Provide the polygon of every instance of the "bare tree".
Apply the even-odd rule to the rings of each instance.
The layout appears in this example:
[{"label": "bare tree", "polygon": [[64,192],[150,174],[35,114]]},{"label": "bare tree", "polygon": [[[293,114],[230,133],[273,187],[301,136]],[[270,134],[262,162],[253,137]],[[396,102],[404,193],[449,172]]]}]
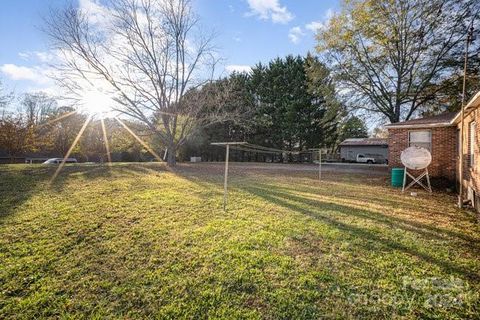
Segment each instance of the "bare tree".
[{"label": "bare tree", "polygon": [[27,93],[23,95],[21,102],[21,112],[25,114],[27,123],[31,125],[31,126],[38,125],[46,121],[50,115],[55,112],[57,107],[57,103],[55,99],[42,92],[37,92],[35,93]]},{"label": "bare tree", "polygon": [[342,85],[342,92],[349,97],[354,107],[381,114],[393,123],[408,119],[418,111],[443,88],[439,84],[453,71],[444,61],[451,59],[457,49],[463,49],[467,26],[478,7],[478,1],[470,0],[354,0],[344,2],[343,11],[332,18],[326,28],[319,30],[318,37],[319,43],[317,49],[333,66],[337,78]]},{"label": "bare tree", "polygon": [[213,37],[201,31],[198,18],[193,11],[190,0],[114,0],[104,7],[100,17],[93,18],[89,13],[72,6],[60,11],[53,11],[47,21],[46,30],[63,60],[56,66],[61,73],[60,80],[62,85],[81,97],[82,81],[96,87],[101,86],[106,88],[116,103],[115,110],[144,123],[168,148],[168,165],[175,165],[175,158],[178,147],[192,134],[197,126],[219,121],[220,103],[217,111],[211,112],[212,118],[197,119],[201,105],[184,99],[187,92],[203,86],[212,78],[217,60],[212,42]]}]

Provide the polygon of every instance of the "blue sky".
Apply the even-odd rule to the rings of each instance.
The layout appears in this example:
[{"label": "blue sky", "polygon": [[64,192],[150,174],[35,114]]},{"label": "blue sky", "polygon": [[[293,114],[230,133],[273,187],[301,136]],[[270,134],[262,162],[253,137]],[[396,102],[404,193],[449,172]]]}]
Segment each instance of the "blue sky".
[{"label": "blue sky", "polygon": [[[244,69],[260,61],[266,62],[275,57],[281,57],[291,54],[305,54],[309,51],[314,51],[315,42],[314,30],[322,25],[333,11],[338,10],[339,4],[337,0],[193,0],[197,12],[200,16],[202,24],[205,28],[215,30],[217,34],[216,43],[224,60],[225,72]],[[47,15],[50,7],[61,7],[67,4],[70,0],[1,0],[0,5],[0,78],[6,87],[18,93],[27,91],[50,90],[56,86],[45,74],[49,57],[48,37],[41,31],[43,17]],[[100,0],[81,0],[84,6]]]}]

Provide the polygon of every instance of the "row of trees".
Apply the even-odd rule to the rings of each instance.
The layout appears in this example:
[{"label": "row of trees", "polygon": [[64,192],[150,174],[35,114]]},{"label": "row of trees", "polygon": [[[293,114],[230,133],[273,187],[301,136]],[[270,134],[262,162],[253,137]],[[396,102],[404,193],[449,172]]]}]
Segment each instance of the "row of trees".
[{"label": "row of trees", "polygon": [[334,150],[341,140],[351,137],[368,137],[366,124],[359,118],[347,115],[345,108],[336,97],[336,89],[328,68],[315,57],[308,55],[307,57],[295,56],[274,59],[267,64],[256,64],[250,73],[234,73],[227,78],[200,89],[198,95],[208,94],[213,86],[227,86],[236,88],[236,94],[223,102],[226,110],[242,108],[241,117],[233,121],[225,121],[199,130],[194,139],[190,139],[185,149],[184,155],[201,155],[216,158],[216,152],[222,151],[208,145],[213,141],[246,141],[256,144],[286,150],[299,151],[322,146]]},{"label": "row of trees", "polygon": [[58,65],[59,82],[75,96],[82,93],[81,82],[100,83],[116,103],[115,110],[143,124],[167,150],[169,165],[174,165],[179,149],[193,140],[200,140],[199,131],[212,140],[224,140],[239,139],[271,146],[292,149],[302,149],[321,145],[334,146],[339,134],[339,126],[346,116],[343,106],[336,98],[336,90],[326,66],[314,57],[289,57],[275,60],[266,65],[258,64],[250,74],[238,74],[216,81],[212,80],[219,57],[212,42],[213,37],[202,28],[189,0],[119,0],[110,2],[102,14],[102,19],[90,19],[91,15],[74,6],[53,13],[47,21],[47,32],[62,58]]},{"label": "row of trees", "polygon": [[[303,150],[325,145],[333,150],[341,140],[351,137],[366,137],[368,133],[364,122],[355,116],[348,117],[342,104],[336,99],[335,88],[328,69],[315,57],[308,55],[307,57],[289,56],[283,59],[278,58],[265,65],[259,64],[253,68],[251,73],[235,73],[226,78],[211,82],[197,89],[189,90],[184,99],[192,104],[201,102],[202,106],[199,110],[199,118],[207,117],[218,108],[216,99],[211,99],[210,95],[223,96],[221,103],[224,112],[238,115],[233,119],[222,119],[207,126],[197,127],[194,133],[177,152],[183,160],[194,155],[202,155],[206,158],[217,159],[221,150],[210,146],[211,141],[248,141],[253,143],[291,150]],[[11,158],[28,154],[56,157],[64,156],[72,144],[76,136],[87,119],[87,115],[76,112],[72,107],[60,107],[55,99],[43,93],[28,93],[14,99],[11,95],[3,95],[4,106],[10,104],[10,109],[3,108],[0,118],[0,150],[7,153]],[[108,139],[114,160],[143,160],[150,157],[145,155],[147,151],[113,119],[104,119]],[[86,129],[72,153],[77,157],[86,161],[107,161],[107,156],[105,143],[100,120],[94,120]],[[129,126],[149,144],[154,145],[156,150],[165,150],[168,146],[159,141],[144,124],[138,121],[127,121]]]},{"label": "row of trees", "polygon": [[[27,155],[41,157],[61,157],[65,155],[72,145],[81,128],[87,119],[87,115],[78,112],[72,107],[59,106],[55,99],[43,93],[29,93],[16,98],[11,94],[0,94],[2,104],[0,108],[0,151],[14,163],[16,158]],[[139,161],[152,158],[144,149],[118,122],[113,119],[103,119],[106,128],[107,138],[115,161]],[[100,120],[94,120],[86,128],[81,138],[73,150],[72,155],[84,161],[107,161],[107,155],[103,133]],[[145,132],[145,128],[137,123],[127,121],[128,125],[138,132]],[[149,142],[150,132],[143,138]]]},{"label": "row of trees", "polygon": [[[240,140],[283,149],[298,150],[321,146],[334,149],[339,140],[351,136],[366,136],[366,127],[359,118],[352,116],[352,110],[364,110],[369,117],[375,114],[392,123],[408,119],[419,114],[458,109],[462,98],[460,89],[464,47],[469,24],[476,19],[480,6],[477,0],[349,0],[343,2],[342,7],[318,33],[317,56],[278,58],[266,64],[257,64],[249,74],[234,74],[219,80],[212,80],[219,57],[212,42],[213,37],[202,28],[189,0],[116,0],[104,7],[100,17],[73,6],[54,12],[46,21],[46,30],[60,58],[57,62],[57,80],[73,99],[81,99],[86,86],[101,87],[116,103],[114,108],[119,114],[134,120],[139,127],[148,133],[150,139],[166,150],[169,165],[175,165],[177,153],[197,153],[208,148],[208,142]],[[467,70],[468,94],[479,88],[478,73],[480,62],[478,55],[479,45],[474,41]]]}]

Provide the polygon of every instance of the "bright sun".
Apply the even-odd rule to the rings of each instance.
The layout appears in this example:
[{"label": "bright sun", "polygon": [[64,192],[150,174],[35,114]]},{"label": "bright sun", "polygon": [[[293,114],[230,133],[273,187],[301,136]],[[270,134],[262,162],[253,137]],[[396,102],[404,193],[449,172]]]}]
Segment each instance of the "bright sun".
[{"label": "bright sun", "polygon": [[98,115],[104,117],[111,115],[113,111],[112,106],[114,102],[110,97],[103,93],[97,90],[89,90],[84,93],[81,102],[81,110],[91,115]]}]

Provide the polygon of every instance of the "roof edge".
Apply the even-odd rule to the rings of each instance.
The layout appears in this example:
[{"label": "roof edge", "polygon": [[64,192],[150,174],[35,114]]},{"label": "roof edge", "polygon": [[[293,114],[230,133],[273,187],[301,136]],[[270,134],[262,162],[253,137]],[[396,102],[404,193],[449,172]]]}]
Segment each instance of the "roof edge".
[{"label": "roof edge", "polygon": [[[446,122],[439,123],[423,124],[400,124],[394,123],[385,125],[385,129],[399,129],[404,128],[408,129],[421,128],[429,128],[448,127],[456,125],[460,122],[461,114],[461,109],[450,121]],[[466,116],[470,112],[475,108],[480,107],[480,91],[478,91],[467,103],[464,108],[464,112],[467,112]]]},{"label": "roof edge", "polygon": [[453,121],[456,117],[449,122],[438,123],[424,124],[399,125],[394,124],[386,125],[386,129],[399,129],[404,128],[408,129],[413,128],[431,128],[448,127],[456,125]]},{"label": "roof edge", "polygon": [[[470,99],[464,108],[464,112],[470,112],[472,108],[479,107],[480,105],[480,91],[479,91]],[[452,120],[454,124],[458,124],[460,122],[461,114],[461,109],[454,118],[453,120]],[[479,102],[475,105],[473,105],[477,102]]]}]

